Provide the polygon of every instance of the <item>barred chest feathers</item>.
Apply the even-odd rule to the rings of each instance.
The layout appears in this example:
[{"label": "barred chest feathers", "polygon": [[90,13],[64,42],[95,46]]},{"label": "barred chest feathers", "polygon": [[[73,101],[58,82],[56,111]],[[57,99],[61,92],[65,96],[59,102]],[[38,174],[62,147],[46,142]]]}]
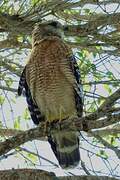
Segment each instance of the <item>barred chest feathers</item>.
[{"label": "barred chest feathers", "polygon": [[75,80],[74,79],[72,72],[70,71],[69,62],[67,59],[67,56],[69,52],[66,45],[56,38],[57,39],[51,40],[43,40],[43,42],[39,43],[33,48],[32,55],[27,65],[27,76],[29,80],[28,83],[30,87],[32,90],[32,94],[33,98],[36,102],[41,112],[45,117],[46,120],[52,121],[61,119],[62,120],[77,114],[75,104],[73,86]]}]

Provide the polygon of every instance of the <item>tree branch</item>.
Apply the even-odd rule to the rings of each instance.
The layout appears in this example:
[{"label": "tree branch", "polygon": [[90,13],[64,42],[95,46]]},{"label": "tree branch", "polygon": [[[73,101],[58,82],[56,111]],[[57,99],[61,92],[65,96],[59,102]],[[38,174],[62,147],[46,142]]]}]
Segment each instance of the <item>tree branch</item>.
[{"label": "tree branch", "polygon": [[120,84],[120,79],[116,79],[118,80],[114,80],[102,81],[91,81],[87,83],[83,83],[83,85],[91,85],[104,84]]},{"label": "tree branch", "polygon": [[120,1],[118,0],[111,0],[113,1],[109,0],[105,1],[93,0],[82,0],[84,1],[79,1],[72,4],[73,3],[68,3],[70,4],[69,7],[73,7],[71,8],[76,7],[82,6],[80,7],[82,7],[87,4],[98,5],[105,5],[103,6],[115,3],[118,3],[118,5]]},{"label": "tree branch", "polygon": [[[115,31],[119,32],[119,25],[120,17],[120,13],[109,14],[109,16],[106,12],[106,14],[102,14],[93,15],[92,13],[91,18],[89,15],[85,15],[81,16],[81,21],[86,21],[87,23],[79,25],[71,25],[63,26],[65,33],[66,36],[74,36],[88,37],[87,41],[83,42],[83,40],[76,44],[74,43],[70,43],[72,48],[72,46],[74,46],[78,47],[79,46],[85,47],[90,46],[97,46],[102,44],[98,41],[103,41],[103,46],[110,46],[112,45],[118,48],[119,48],[119,36],[116,37],[116,40],[114,34],[110,37],[103,34],[102,35],[98,33],[100,31],[100,27],[106,27],[106,25],[111,25],[115,26]],[[0,26],[1,26],[0,30],[5,32],[9,32],[11,39],[8,39],[0,42],[0,47],[3,48],[7,48],[5,47],[11,48],[15,47],[26,48],[30,48],[31,45],[20,42],[16,39],[17,35],[30,35],[33,29],[35,23],[38,22],[37,16],[35,16],[34,21],[30,19],[30,16],[27,21],[27,17],[21,17],[18,15],[12,15],[1,13],[0,16]],[[70,6],[74,7],[75,3],[68,3],[62,2],[62,5],[58,2],[57,7],[59,7],[60,8],[60,4],[61,5],[61,9],[60,9],[59,9],[60,13],[64,9]],[[52,14],[52,8],[54,12],[55,11],[54,7],[55,6],[55,2],[51,4],[54,6],[50,7],[51,12]],[[88,38],[89,34],[90,35],[95,36],[92,40]],[[94,3],[97,3],[98,6],[101,2],[95,2],[91,1]],[[36,14],[34,8],[33,16]],[[93,41],[90,45],[89,40],[90,42]],[[56,9],[56,14],[58,10]],[[80,3],[84,3],[86,2],[82,2]],[[48,9],[44,10],[47,11],[47,10]],[[42,19],[42,14],[41,17]],[[97,39],[97,44],[96,42]]]},{"label": "tree branch", "polygon": [[118,90],[114,92],[111,96],[107,97],[105,102],[99,107],[98,112],[102,111],[106,110],[105,111],[109,109],[110,109],[110,108],[115,102],[116,101],[119,99],[120,99],[120,89],[118,89]]},{"label": "tree branch", "polygon": [[1,129],[0,127],[0,135],[1,137],[8,136],[9,137],[10,136],[14,136],[18,134],[19,133],[24,132],[22,130],[12,129]]},{"label": "tree branch", "polygon": [[[100,107],[97,111],[91,114],[84,117],[64,120],[63,122],[59,123],[59,122],[54,124],[53,127],[53,129],[59,130],[60,126],[63,129],[67,130],[76,129],[80,131],[88,131],[92,129],[104,127],[120,121],[120,113],[117,113],[111,114],[111,106],[119,97],[120,93],[120,89],[119,89],[106,99],[106,100]],[[49,132],[50,129],[48,129],[48,132],[45,132],[45,128],[46,124],[43,122],[41,122],[37,128],[31,129],[24,132],[22,132],[13,137],[8,139],[0,144],[0,155],[2,155],[10,151],[10,150],[15,148],[28,141],[31,141],[35,139],[40,139],[41,137],[45,137]],[[98,118],[109,114],[109,116],[108,117],[98,121]],[[51,126],[48,127],[51,128]],[[115,110],[114,107],[113,109]],[[54,126],[55,124],[55,128]]]},{"label": "tree branch", "polygon": [[17,89],[9,87],[3,86],[0,85],[0,89],[12,92],[16,92],[17,94]]},{"label": "tree branch", "polygon": [[0,49],[9,48],[19,48],[23,49],[24,48],[29,48],[27,49],[31,48],[31,45],[27,43],[21,42],[20,42],[16,39],[14,38],[16,37],[12,37],[10,40],[8,37],[8,39],[1,41],[0,42]]},{"label": "tree branch", "polygon": [[104,146],[114,151],[118,158],[119,160],[120,158],[120,150],[109,143],[101,137],[100,136],[95,134],[92,132],[92,135],[94,135],[94,137],[100,141]]},{"label": "tree branch", "polygon": [[[101,137],[105,137],[110,135],[113,136],[118,136],[118,135],[120,132],[120,126],[119,128],[115,128],[111,127],[112,128],[108,128],[96,130],[93,131],[95,136],[96,135],[97,135]],[[87,135],[90,137],[93,136],[91,133]]]},{"label": "tree branch", "polygon": [[[15,136],[12,136],[14,137],[8,139],[5,141],[0,143],[0,155],[2,155],[19,146],[24,143],[28,141],[31,141],[35,139],[41,139],[39,138],[43,139],[44,138],[45,140],[45,137],[48,133],[44,131],[45,127],[45,124],[44,123],[40,123],[40,125],[36,128],[28,130],[24,132],[19,133]],[[73,119],[69,120],[70,121],[66,120],[64,122],[63,121],[59,127],[59,123],[55,124],[56,127],[54,128],[59,130],[60,126],[64,129],[64,128],[68,130],[73,129],[73,130],[75,129],[75,125],[77,125],[76,129],[77,128],[79,130],[83,130],[87,127],[84,128],[84,119],[82,122],[82,118],[78,119],[79,118],[75,119],[74,118],[74,122]],[[88,128],[87,130],[93,129],[94,127],[98,128],[95,126],[96,122],[94,121],[90,121],[90,122],[87,128]],[[100,124],[99,122],[98,125]],[[120,118],[120,115],[119,116]],[[116,123],[116,120],[115,121]]]},{"label": "tree branch", "polygon": [[[3,66],[3,67],[11,72],[19,77],[20,75],[20,71],[16,70],[16,68],[11,66],[10,63],[4,62],[6,61],[1,61],[1,66]],[[1,60],[1,56],[0,58]]]},{"label": "tree branch", "polygon": [[14,169],[10,170],[6,170],[0,171],[0,179],[8,180],[12,180],[16,179],[18,180],[25,179],[36,180],[34,179],[39,180],[100,180],[98,179],[103,180],[116,180],[118,179],[106,176],[94,176],[90,175],[74,176],[66,176],[56,177],[54,173],[45,171],[44,170],[28,169]]}]

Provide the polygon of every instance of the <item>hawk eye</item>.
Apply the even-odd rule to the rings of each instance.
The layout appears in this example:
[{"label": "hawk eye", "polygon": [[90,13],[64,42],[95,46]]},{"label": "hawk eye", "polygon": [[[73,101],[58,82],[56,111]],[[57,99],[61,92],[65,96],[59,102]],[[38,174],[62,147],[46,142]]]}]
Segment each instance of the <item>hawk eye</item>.
[{"label": "hawk eye", "polygon": [[58,23],[55,21],[50,22],[48,25],[50,25],[54,27],[57,27]]}]

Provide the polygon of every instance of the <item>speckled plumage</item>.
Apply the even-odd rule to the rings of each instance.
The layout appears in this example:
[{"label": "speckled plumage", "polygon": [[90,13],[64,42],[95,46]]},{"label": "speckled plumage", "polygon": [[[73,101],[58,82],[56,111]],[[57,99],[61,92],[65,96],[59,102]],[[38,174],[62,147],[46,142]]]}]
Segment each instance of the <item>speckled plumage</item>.
[{"label": "speckled plumage", "polygon": [[68,58],[70,55],[67,45],[62,42],[61,39],[53,36],[53,37],[45,39],[43,39],[40,43],[36,44],[32,51],[32,55],[29,60],[27,64],[26,74],[27,80],[28,86],[29,84],[30,89],[32,89],[31,93],[33,98],[37,104],[41,112],[45,117],[46,120],[51,122],[52,121],[61,119],[62,120],[77,114],[75,104],[73,86],[75,86],[75,79],[72,72],[70,68],[70,61],[69,63]]},{"label": "speckled plumage", "polygon": [[[58,29],[56,22],[51,25],[48,23],[39,26],[35,28],[33,32],[33,36],[32,51],[28,61],[24,70],[20,78],[18,93],[20,96],[24,88],[25,92],[26,98],[28,104],[28,108],[31,114],[31,116],[35,124],[39,124],[39,121],[44,120],[51,122],[58,120],[62,120],[76,116],[82,116],[82,93],[80,81],[80,75],[78,66],[70,48],[62,39],[60,36],[60,24]],[[74,165],[79,162],[78,135],[76,131],[74,132],[64,133],[65,137],[58,135],[60,133],[56,133],[48,139],[55,154],[60,164],[64,167],[69,167],[70,165]],[[69,149],[68,157],[66,154],[66,150],[64,149]],[[68,140],[68,145],[65,143],[67,138]],[[63,141],[66,145],[67,148],[64,147]],[[63,147],[60,148],[62,143]],[[69,144],[74,144],[73,146]],[[70,156],[71,150],[72,152]]]}]

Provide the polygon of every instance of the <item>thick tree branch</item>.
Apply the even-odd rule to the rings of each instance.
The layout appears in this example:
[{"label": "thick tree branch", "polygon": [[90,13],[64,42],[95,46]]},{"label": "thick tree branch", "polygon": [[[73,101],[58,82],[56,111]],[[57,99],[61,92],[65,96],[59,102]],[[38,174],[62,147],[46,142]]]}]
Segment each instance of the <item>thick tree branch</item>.
[{"label": "thick tree branch", "polygon": [[8,32],[15,35],[18,34],[30,34],[33,28],[33,26],[35,23],[35,21],[24,21],[24,19],[20,17],[18,16],[20,15],[11,15],[3,13],[1,13],[0,16],[0,28],[1,26],[0,30],[1,28],[3,32],[4,29],[4,32]]},{"label": "thick tree branch", "polygon": [[[95,136],[96,135],[97,135],[101,137],[105,137],[110,135],[113,136],[118,136],[118,135],[120,132],[120,126],[119,128],[115,128],[111,127],[112,128],[108,128],[96,130],[93,131]],[[87,135],[90,137],[93,136],[91,133]]]},{"label": "thick tree branch", "polygon": [[38,180],[100,180],[98,179],[103,180],[116,180],[118,179],[106,176],[95,176],[87,175],[89,176],[84,175],[80,176],[66,176],[56,177],[54,173],[48,172],[43,170],[27,169],[15,169],[11,170],[6,170],[0,171],[0,179],[9,180],[15,180],[15,179],[19,180],[23,179]]},{"label": "thick tree branch", "polygon": [[45,137],[46,133],[44,132],[45,126],[44,122],[43,124],[42,122],[39,127],[32,129],[28,130],[24,132],[19,133],[11,138],[10,138],[5,141],[0,143],[0,155],[2,155],[10,151],[10,150],[15,148],[28,141],[31,141],[35,139],[39,139],[41,137]]},{"label": "thick tree branch", "polygon": [[[113,115],[109,117],[96,121],[94,119],[92,122],[92,119],[93,118],[89,119],[88,123],[86,118],[86,123],[88,124],[88,128],[90,125],[91,129],[96,129],[94,128],[98,129],[96,128],[101,128],[111,125],[115,123],[120,122],[120,114],[117,114]],[[104,114],[105,116],[105,111]],[[93,116],[94,118],[94,115]]]},{"label": "thick tree branch", "polygon": [[[46,134],[47,136],[47,131],[45,134],[44,128],[45,130],[45,125],[44,123],[40,123],[39,127],[25,131],[26,132],[19,133],[15,136],[12,137],[1,143],[0,144],[0,155],[2,155],[19,146],[24,143],[28,141],[31,141],[35,139],[41,139],[39,138],[43,139],[43,136],[44,138]],[[77,126],[76,128],[79,130],[83,130],[87,127],[84,127],[84,121],[81,121],[82,117],[79,122],[78,120],[80,119],[77,119],[73,121],[73,119],[72,119],[68,122],[66,119],[64,122],[63,121],[59,127],[59,122],[57,127],[57,125],[54,126],[56,126],[55,128],[59,130],[60,126],[64,129],[64,128],[69,130],[72,129],[74,130],[75,128],[75,124]],[[89,126],[88,124],[87,130],[93,129],[95,127],[95,123],[97,122],[94,121],[90,121]],[[98,125],[100,124],[99,122]],[[119,116],[120,118],[120,115]],[[115,121],[116,123],[116,120]]]},{"label": "thick tree branch", "polygon": [[[71,43],[71,47],[80,47],[80,46],[85,48],[92,46],[101,46],[101,41],[103,42],[102,45],[105,46],[112,46],[110,45],[117,47],[119,50],[119,36],[114,36],[114,33],[112,32],[113,33],[110,37],[103,34],[102,35],[99,33],[100,29],[100,27],[106,27],[107,25],[111,25],[116,28],[113,30],[119,32],[120,13],[109,14],[109,16],[107,13],[105,14],[90,15],[81,15],[81,21],[86,22],[88,22],[87,23],[79,25],[71,25],[63,26],[65,33],[66,36],[88,37],[88,38],[85,42],[85,44],[83,40],[78,43],[74,42],[75,43]],[[21,17],[18,15],[12,15],[1,13],[0,16],[0,30],[9,33],[11,38],[0,42],[0,47],[3,48],[12,48],[16,47],[25,48],[30,48],[30,45],[23,42],[20,42],[16,39],[17,35],[30,35],[33,29],[34,24],[38,21],[38,19],[35,12],[36,10],[35,8],[34,11],[31,17],[27,18],[27,16]],[[64,2],[60,3],[56,1],[57,2],[56,6],[55,6],[55,1],[50,8],[49,6],[51,12],[48,13],[52,13],[52,7],[55,14],[56,13],[58,12],[57,7],[59,7],[59,11],[61,12],[62,11],[66,8],[70,6],[73,6],[73,8],[76,3],[66,3]],[[40,13],[41,13],[41,18],[43,17],[42,12],[40,12],[39,13],[39,22],[40,20]],[[93,39],[89,38],[89,34],[93,36]],[[91,2],[94,3],[101,4],[101,2]],[[46,10],[47,12],[47,7],[45,6],[44,14]],[[78,2],[83,4],[86,2]],[[32,19],[32,17],[34,17],[34,21],[30,19]],[[56,7],[56,11],[55,8],[53,7]]]},{"label": "thick tree branch", "polygon": [[40,180],[57,180],[55,175],[56,174],[45,171],[41,170],[25,169],[14,169],[12,170],[6,170],[0,171],[0,179],[9,180],[15,180],[28,179],[35,180],[33,179]]},{"label": "thick tree branch", "polygon": [[112,106],[115,102],[116,101],[119,99],[120,99],[120,89],[118,89],[118,90],[114,92],[111,96],[107,97],[106,101],[99,107],[98,112],[105,110],[105,111],[111,108]]},{"label": "thick tree branch", "polygon": [[1,129],[0,127],[0,135],[1,137],[5,137],[6,135],[6,137],[18,135],[16,134],[23,132],[22,130],[12,129]]},{"label": "thick tree branch", "polygon": [[[111,114],[111,108],[112,104],[118,99],[119,99],[120,89],[119,89],[106,99],[106,100],[100,107],[97,111],[91,114],[81,118],[72,119],[66,120],[60,123],[55,123],[55,129],[59,130],[60,126],[63,129],[68,129],[68,130],[77,128],[77,130],[82,131],[88,131],[92,129],[105,127],[106,126],[119,122],[120,117],[120,113],[118,113]],[[0,144],[0,155],[2,155],[10,151],[10,150],[15,148],[28,141],[31,141],[35,139],[39,139],[41,137],[45,137],[49,131],[49,128],[47,133],[46,131],[45,133],[45,125],[43,121],[42,123],[40,123],[38,127],[33,129],[28,130],[24,132],[20,133],[5,141],[1,143]],[[101,117],[103,117],[106,115],[110,115],[106,118],[102,119],[98,121],[94,121]],[[113,109],[115,110],[114,107]],[[50,125],[49,127],[51,128]],[[113,110],[112,112],[113,113]]]}]

